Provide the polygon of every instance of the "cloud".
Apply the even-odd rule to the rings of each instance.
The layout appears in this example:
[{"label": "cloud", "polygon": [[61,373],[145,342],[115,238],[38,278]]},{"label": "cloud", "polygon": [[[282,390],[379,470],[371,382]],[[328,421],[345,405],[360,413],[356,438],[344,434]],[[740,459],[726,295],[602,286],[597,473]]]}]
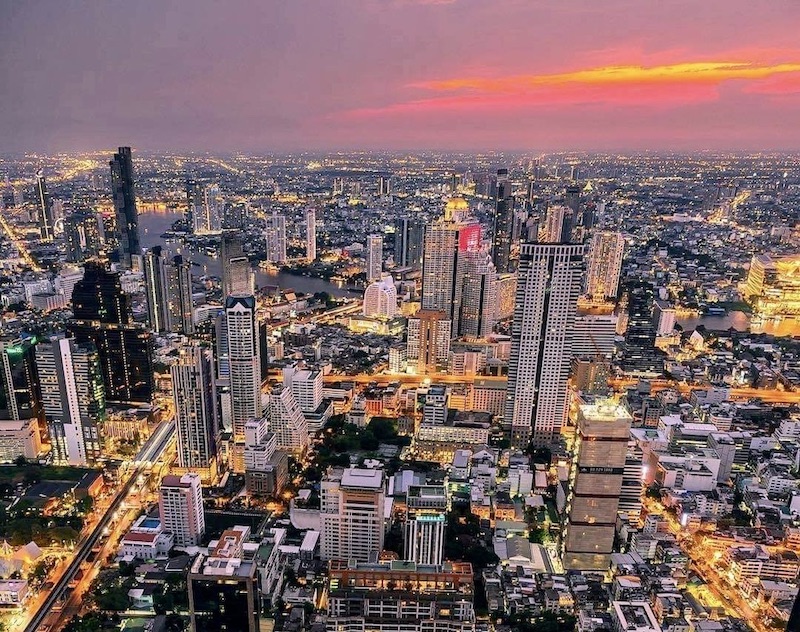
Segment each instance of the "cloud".
[{"label": "cloud", "polygon": [[730,82],[744,82],[744,90],[756,94],[782,94],[797,91],[800,63],[760,63],[729,61],[697,61],[647,66],[635,65],[611,65],[550,74],[521,74],[495,77],[469,76],[410,83],[406,88],[441,95],[404,101],[382,106],[352,110],[344,114],[344,118],[361,118],[450,111],[459,112],[470,110],[501,110],[594,105],[667,107],[710,102],[718,100],[720,85]]}]

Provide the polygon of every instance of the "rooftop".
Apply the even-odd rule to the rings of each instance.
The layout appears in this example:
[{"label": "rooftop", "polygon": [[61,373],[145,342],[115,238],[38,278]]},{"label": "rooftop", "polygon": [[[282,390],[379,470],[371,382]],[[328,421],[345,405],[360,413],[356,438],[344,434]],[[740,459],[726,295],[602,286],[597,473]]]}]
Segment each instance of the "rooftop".
[{"label": "rooftop", "polygon": [[383,486],[383,471],[376,469],[348,468],[342,473],[341,486],[375,489],[381,489]]}]

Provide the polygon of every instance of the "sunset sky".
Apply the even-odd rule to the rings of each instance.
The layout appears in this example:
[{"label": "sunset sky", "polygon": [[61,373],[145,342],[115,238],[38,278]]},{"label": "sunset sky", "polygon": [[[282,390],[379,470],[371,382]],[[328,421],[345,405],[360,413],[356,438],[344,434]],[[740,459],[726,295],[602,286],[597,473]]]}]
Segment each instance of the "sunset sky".
[{"label": "sunset sky", "polygon": [[329,149],[601,150],[800,149],[800,0],[279,0],[272,1],[148,0],[30,0],[3,2],[0,11],[0,152],[93,150],[128,144],[143,150],[236,150],[269,151]]}]

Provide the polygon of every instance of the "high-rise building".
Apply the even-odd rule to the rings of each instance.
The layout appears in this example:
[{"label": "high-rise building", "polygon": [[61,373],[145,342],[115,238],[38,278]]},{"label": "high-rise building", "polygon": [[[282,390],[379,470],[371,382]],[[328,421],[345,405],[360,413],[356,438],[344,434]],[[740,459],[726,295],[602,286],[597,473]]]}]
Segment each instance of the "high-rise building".
[{"label": "high-rise building", "polygon": [[764,254],[757,254],[752,257],[748,274],[744,288],[744,296],[752,305],[757,313],[767,317],[794,316],[800,314],[800,255],[794,255],[778,258],[774,258]]},{"label": "high-rise building", "polygon": [[676,309],[667,301],[659,300],[654,300],[653,315],[653,322],[657,336],[666,336],[671,334],[675,328],[677,317]]},{"label": "high-rise building", "polygon": [[373,317],[389,319],[394,317],[398,311],[397,306],[397,292],[391,276],[387,275],[381,279],[373,282],[368,285],[364,293],[363,308],[362,312],[365,317]]},{"label": "high-rise building", "polygon": [[408,367],[420,374],[432,373],[445,371],[449,356],[451,336],[451,321],[444,311],[422,309],[408,320],[406,350]]},{"label": "high-rise building", "polygon": [[316,242],[316,209],[312,207],[305,210],[306,245],[306,259],[310,262],[315,261],[317,257]]},{"label": "high-rise building", "polygon": [[[573,183],[568,185],[565,189],[564,202],[566,206],[572,210],[575,217],[576,217],[580,214],[581,194],[581,189],[580,185],[576,183]],[[576,178],[572,177],[573,181]]]},{"label": "high-rise building", "polygon": [[524,447],[532,440],[537,445],[546,445],[558,434],[566,417],[567,385],[572,354],[569,335],[574,322],[578,297],[580,293],[583,255],[583,245],[551,244],[523,244],[521,248],[515,311],[512,326],[512,341],[509,368],[505,416],[505,422],[511,426],[512,442],[515,446]]},{"label": "high-rise building", "polygon": [[105,393],[100,368],[100,360],[96,348],[90,344],[79,344],[72,338],[56,337],[36,345],[36,362],[43,410],[48,426],[54,461],[59,464],[82,465],[94,463],[101,453],[101,447],[98,426],[106,417]]},{"label": "high-rise building", "polygon": [[302,410],[289,385],[284,385],[275,386],[270,394],[266,416],[268,420],[268,430],[277,436],[277,449],[299,458],[303,457],[309,446],[308,424]]},{"label": "high-rise building", "polygon": [[323,402],[323,392],[324,384],[322,372],[318,370],[304,369],[296,365],[283,368],[283,384],[291,389],[292,393],[300,408],[305,413],[315,412]]},{"label": "high-rise building", "polygon": [[400,561],[369,563],[350,563],[346,560],[335,560],[330,563],[328,572],[327,629],[378,632],[434,632],[474,632],[475,627],[473,567],[470,563],[449,562],[436,566]]},{"label": "high-rise building", "polygon": [[387,196],[391,194],[391,177],[387,176],[379,176],[377,192],[379,197],[383,197]]},{"label": "high-rise building", "polygon": [[397,267],[409,267],[418,270],[422,270],[423,256],[423,245],[425,229],[425,224],[421,219],[404,217],[397,220],[395,224],[394,243],[394,262]]},{"label": "high-rise building", "polygon": [[185,335],[191,335],[194,331],[192,292],[191,262],[185,261],[181,255],[175,255],[166,269],[166,304],[169,321],[169,330],[176,333],[181,333]]},{"label": "high-rise building", "polygon": [[160,333],[170,331],[170,317],[168,306],[166,258],[160,246],[155,246],[144,253],[143,262],[149,327],[155,332]]},{"label": "high-rise building", "polygon": [[408,488],[406,500],[407,511],[404,527],[405,559],[420,564],[439,565],[443,561],[445,537],[447,502],[447,494],[445,488],[440,485],[413,485]]},{"label": "high-rise building", "polygon": [[200,475],[193,473],[187,473],[182,475],[168,475],[163,477],[160,488],[159,501],[159,511],[163,530],[173,534],[175,545],[179,547],[190,547],[200,545],[205,531],[205,522],[201,481]]},{"label": "high-rise building", "polygon": [[212,542],[207,554],[201,553],[193,561],[187,577],[189,608],[191,615],[190,629],[199,632],[258,632],[262,629],[259,546],[245,547],[251,536],[250,527],[236,526],[225,530],[217,541]]},{"label": "high-rise building", "polygon": [[563,563],[566,570],[607,570],[613,548],[616,520],[626,463],[631,422],[632,418],[624,407],[613,401],[607,400],[596,404],[580,406],[578,412],[575,473],[571,494],[570,509],[565,532]]},{"label": "high-rise building", "polygon": [[571,236],[573,225],[573,211],[569,207],[561,205],[551,205],[547,209],[543,231],[540,235],[540,240],[544,243],[569,243],[571,240]]},{"label": "high-rise building", "polygon": [[481,229],[479,224],[468,216],[468,206],[465,200],[453,197],[446,205],[443,217],[426,227],[424,245],[422,292],[422,309],[444,311],[453,323],[453,333],[457,333],[466,265],[470,255],[479,254],[481,242]]},{"label": "high-rise building", "polygon": [[628,446],[618,505],[618,513],[622,514],[635,523],[641,518],[642,506],[642,496],[644,491],[643,478],[644,467],[643,460],[643,452],[632,440]]},{"label": "high-rise building", "polygon": [[64,235],[66,243],[66,257],[69,262],[82,262],[88,258],[98,256],[103,248],[103,231],[101,221],[97,214],[90,211],[76,211],[66,217],[64,221]]},{"label": "high-rise building", "polygon": [[201,212],[200,209],[203,199],[203,186],[194,179],[187,179],[186,184],[187,208],[185,216],[185,220],[189,230],[194,230],[194,218],[196,213]]},{"label": "high-rise building", "polygon": [[41,239],[44,241],[52,241],[54,236],[54,226],[52,202],[47,191],[45,176],[40,169],[36,174],[37,201],[39,205],[38,212],[38,223]]},{"label": "high-rise building", "polygon": [[177,464],[180,469],[200,474],[203,479],[210,481],[215,478],[218,433],[213,368],[213,357],[210,350],[193,343],[178,349],[178,361],[171,366],[171,371],[175,409],[177,444]]},{"label": "high-rise building", "polygon": [[460,311],[458,315],[458,335],[470,339],[484,338],[491,334],[497,320],[498,282],[498,275],[485,252],[468,253],[462,258],[461,277],[462,288],[461,292]]},{"label": "high-rise building", "polygon": [[379,469],[363,469],[351,467],[346,469],[332,468],[323,479],[321,484],[320,539],[320,554],[323,560],[355,560],[365,562],[382,551],[384,540],[384,500],[385,496],[383,471]]},{"label": "high-rise building", "polygon": [[652,286],[646,283],[629,288],[627,295],[627,327],[623,348],[621,366],[626,373],[636,376],[651,377],[662,375],[664,370],[664,353],[655,347],[656,328],[653,322],[653,308],[654,296]]},{"label": "high-rise building", "polygon": [[41,417],[41,404],[39,396],[39,385],[35,354],[36,337],[18,337],[9,334],[0,338],[0,420],[14,420],[37,419]]},{"label": "high-rise building", "polygon": [[227,232],[223,234],[221,245],[222,275],[222,287],[223,297],[234,295],[250,295],[254,293],[254,279],[251,265],[249,259],[244,252],[241,238],[233,233]]},{"label": "high-rise building", "polygon": [[123,292],[119,274],[108,270],[104,263],[97,262],[88,262],[84,267],[84,277],[74,285],[72,296],[73,314],[75,319],[96,321],[106,324],[128,324],[132,322],[130,298]]},{"label": "high-rise building", "polygon": [[67,331],[80,343],[93,343],[98,351],[107,400],[115,402],[139,402],[150,403],[154,389],[153,350],[152,334],[138,324],[133,324],[129,298],[122,290],[119,274],[108,271],[102,263],[88,262],[84,267],[84,277],[74,285],[72,296],[74,318],[67,322]]},{"label": "high-rise building", "polygon": [[213,234],[221,232],[222,228],[222,220],[224,213],[224,202],[217,184],[201,187],[202,199],[194,201],[192,213],[193,223],[193,232],[198,235]]},{"label": "high-rise building", "polygon": [[231,296],[226,299],[224,315],[227,347],[227,358],[230,383],[231,421],[234,442],[243,446],[245,425],[248,421],[260,418],[262,414],[261,395],[261,364],[256,301],[253,296]]},{"label": "high-rise building", "polygon": [[497,189],[492,227],[492,259],[494,266],[498,273],[503,273],[511,271],[511,250],[514,208],[510,182],[507,169],[499,169],[497,173]]},{"label": "high-rise building", "polygon": [[136,205],[131,147],[120,147],[110,162],[112,194],[116,215],[116,227],[118,242],[118,252],[120,264],[129,269],[137,268],[141,254],[141,249],[138,230],[138,214]]},{"label": "high-rise building", "polygon": [[586,293],[596,299],[616,298],[618,294],[618,289],[624,249],[624,236],[618,232],[601,231],[593,234],[590,243],[590,249],[586,279]]},{"label": "high-rise building", "polygon": [[265,236],[267,260],[272,263],[281,264],[286,262],[287,258],[287,245],[286,218],[276,211],[266,218],[266,225]]},{"label": "high-rise building", "polygon": [[367,237],[366,248],[366,279],[368,283],[381,280],[383,271],[383,235],[375,234],[371,234]]},{"label": "high-rise building", "polygon": [[615,349],[616,330],[618,322],[618,317],[612,314],[582,314],[576,316],[570,333],[571,351],[573,357],[589,357],[610,359]]}]

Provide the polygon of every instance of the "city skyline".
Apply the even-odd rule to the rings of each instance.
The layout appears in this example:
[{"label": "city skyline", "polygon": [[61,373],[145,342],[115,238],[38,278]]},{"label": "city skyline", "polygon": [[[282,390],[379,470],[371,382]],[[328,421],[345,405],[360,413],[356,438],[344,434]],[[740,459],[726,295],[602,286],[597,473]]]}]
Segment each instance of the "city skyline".
[{"label": "city skyline", "polygon": [[[187,13],[181,4],[141,3],[126,13],[126,30],[113,28],[120,13],[114,2],[91,7],[49,2],[7,7],[0,40],[4,84],[18,87],[0,119],[5,151],[83,151],[116,146],[121,129],[130,145],[143,150],[244,151],[462,149],[627,151],[654,150],[792,150],[800,147],[800,133],[788,124],[800,98],[800,52],[792,26],[800,8],[795,3],[679,2],[643,7],[628,0],[614,0],[599,7],[587,2],[547,3],[404,0],[383,3],[362,0],[332,5],[304,2],[270,5],[200,3]],[[117,70],[126,67],[124,81]]]}]

